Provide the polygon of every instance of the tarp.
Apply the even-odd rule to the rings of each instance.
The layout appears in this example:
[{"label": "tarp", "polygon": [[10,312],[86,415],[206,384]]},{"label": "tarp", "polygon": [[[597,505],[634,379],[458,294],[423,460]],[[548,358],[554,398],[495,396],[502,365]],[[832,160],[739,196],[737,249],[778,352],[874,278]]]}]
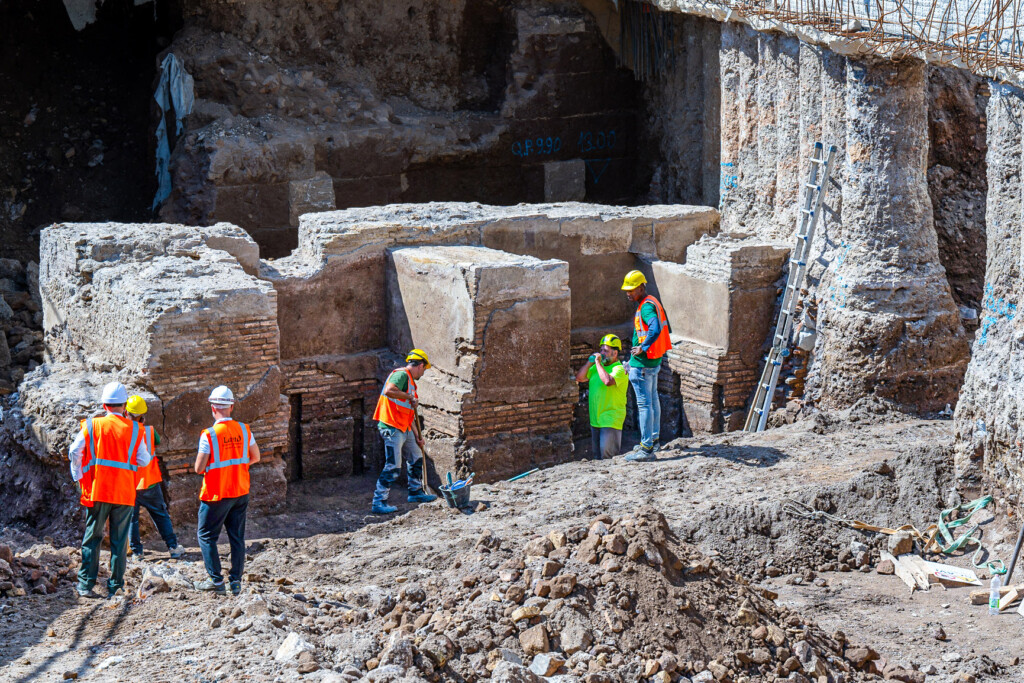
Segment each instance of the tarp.
[{"label": "tarp", "polygon": [[161,117],[156,132],[156,173],[158,181],[158,188],[152,207],[154,211],[171,193],[171,180],[169,166],[171,151],[167,128],[168,113],[173,112],[175,123],[175,138],[183,133],[183,119],[192,112],[194,101],[194,84],[193,79],[184,68],[181,62],[173,53],[168,53],[160,67],[160,79],[154,97],[161,112]]}]

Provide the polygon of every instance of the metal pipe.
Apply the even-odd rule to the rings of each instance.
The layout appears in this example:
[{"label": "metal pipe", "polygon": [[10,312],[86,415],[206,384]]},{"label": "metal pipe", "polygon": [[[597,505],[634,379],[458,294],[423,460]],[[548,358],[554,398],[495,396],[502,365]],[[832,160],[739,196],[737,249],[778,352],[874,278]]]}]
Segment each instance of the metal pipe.
[{"label": "metal pipe", "polygon": [[1024,522],[1022,522],[1020,531],[1017,538],[1016,545],[1011,560],[1008,571],[1005,577],[1005,581],[1007,586],[1011,585],[1011,578],[1021,550],[1022,544],[1024,541]]}]

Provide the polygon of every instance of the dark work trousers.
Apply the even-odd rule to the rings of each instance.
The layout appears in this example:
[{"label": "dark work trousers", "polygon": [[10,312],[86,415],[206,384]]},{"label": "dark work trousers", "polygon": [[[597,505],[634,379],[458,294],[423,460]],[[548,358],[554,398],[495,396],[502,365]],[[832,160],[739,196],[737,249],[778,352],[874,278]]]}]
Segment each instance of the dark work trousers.
[{"label": "dark work trousers", "polygon": [[201,501],[199,506],[197,536],[208,574],[215,583],[223,583],[222,569],[217,547],[222,527],[227,531],[230,546],[231,566],[229,576],[229,581],[240,581],[244,570],[245,552],[245,531],[246,517],[249,494],[240,497],[224,499],[216,502]]},{"label": "dark work trousers", "polygon": [[130,546],[134,554],[140,556],[144,553],[140,535],[140,513],[142,508],[147,509],[160,535],[170,551],[178,545],[160,485],[157,484],[146,489],[138,490],[136,494],[136,501],[130,527]]},{"label": "dark work trousers", "polygon": [[622,429],[608,428],[598,428],[591,425],[591,430],[593,459],[597,460],[604,459],[611,459],[620,454],[621,446]]},{"label": "dark work trousers", "polygon": [[126,567],[128,532],[133,509],[132,505],[118,505],[96,501],[91,507],[86,508],[86,525],[82,543],[82,563],[78,574],[79,590],[90,590],[95,586],[98,574],[100,557],[100,548],[104,535],[104,528],[109,519],[110,541],[110,569],[111,575],[107,582],[108,590],[112,593],[124,586],[124,575]]}]

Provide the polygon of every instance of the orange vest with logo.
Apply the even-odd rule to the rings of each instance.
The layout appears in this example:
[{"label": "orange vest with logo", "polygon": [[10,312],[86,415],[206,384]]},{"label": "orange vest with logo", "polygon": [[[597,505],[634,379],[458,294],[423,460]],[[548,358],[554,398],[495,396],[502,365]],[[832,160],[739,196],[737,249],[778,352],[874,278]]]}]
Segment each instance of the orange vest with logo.
[{"label": "orange vest with logo", "polygon": [[144,434],[151,458],[150,463],[138,470],[137,477],[138,481],[137,490],[142,490],[147,488],[162,481],[162,476],[155,453],[155,446],[154,429],[151,425],[144,427]]},{"label": "orange vest with logo", "polygon": [[[415,411],[410,402],[389,398],[384,394],[392,377],[405,369],[400,369],[392,372],[385,383],[378,400],[373,419],[391,426],[403,432],[408,431],[412,426],[415,415]],[[415,382],[406,372],[409,383],[408,393],[418,400],[418,394]]]},{"label": "orange vest with logo", "polygon": [[85,420],[81,424],[86,443],[82,459],[81,504],[91,508],[93,503],[102,502],[120,505],[135,505],[135,498],[138,449],[144,438],[140,425],[125,417],[108,414],[104,416]]},{"label": "orange vest with logo", "polygon": [[214,502],[224,499],[241,497],[249,493],[250,486],[249,465],[249,444],[251,437],[250,428],[245,424],[232,420],[226,420],[203,432],[203,438],[207,439],[210,446],[210,454],[199,497],[201,501]]},{"label": "orange vest with logo", "polygon": [[661,330],[657,338],[647,350],[647,358],[654,360],[662,357],[671,347],[670,333],[668,328],[667,317],[661,304],[655,297],[648,295],[641,301],[636,310],[634,318],[634,326],[639,344],[643,344],[647,336],[648,326],[641,316],[641,311],[644,304],[650,303],[655,306],[661,326]]}]

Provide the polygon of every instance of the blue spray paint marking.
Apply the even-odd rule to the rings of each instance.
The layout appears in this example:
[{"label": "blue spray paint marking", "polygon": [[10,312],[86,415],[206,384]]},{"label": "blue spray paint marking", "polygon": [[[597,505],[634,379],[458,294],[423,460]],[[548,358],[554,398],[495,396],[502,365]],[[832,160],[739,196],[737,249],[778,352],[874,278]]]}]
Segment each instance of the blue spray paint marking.
[{"label": "blue spray paint marking", "polygon": [[605,159],[597,159],[585,160],[585,164],[587,168],[593,176],[595,185],[598,183],[600,178],[607,169],[611,160],[609,157]]},{"label": "blue spray paint marking", "polygon": [[995,325],[1004,320],[1012,322],[1016,313],[1016,304],[1007,302],[1002,298],[996,298],[992,284],[986,284],[982,308],[985,313],[981,322],[979,345],[984,345],[987,341],[989,332]]},{"label": "blue spray paint marking", "polygon": [[730,191],[738,186],[738,175],[731,173],[734,166],[733,162],[722,162],[720,176],[720,199]]},{"label": "blue spray paint marking", "polygon": [[830,299],[839,308],[845,308],[849,292],[849,284],[845,280],[845,276],[838,272],[850,251],[853,245],[844,241],[839,246],[841,251],[831,265],[829,269],[835,273],[833,280],[834,284],[829,287]]},{"label": "blue spray paint marking", "polygon": [[[522,139],[514,142],[511,149],[513,155],[522,158],[545,155],[552,155],[562,151],[564,146],[563,141],[559,136],[541,136]],[[576,151],[580,153],[586,153],[616,149],[618,139],[616,130],[612,129],[604,131],[584,131],[580,133],[576,143]]]},{"label": "blue spray paint marking", "polygon": [[513,143],[512,150],[513,155],[523,158],[539,155],[550,155],[556,153],[562,149],[562,141],[560,137],[539,137],[537,138],[530,138],[519,141]]},{"label": "blue spray paint marking", "polygon": [[608,131],[587,131],[581,132],[577,141],[577,147],[579,152],[584,153],[595,151],[609,150],[614,149],[617,141],[617,132],[613,129]]}]

